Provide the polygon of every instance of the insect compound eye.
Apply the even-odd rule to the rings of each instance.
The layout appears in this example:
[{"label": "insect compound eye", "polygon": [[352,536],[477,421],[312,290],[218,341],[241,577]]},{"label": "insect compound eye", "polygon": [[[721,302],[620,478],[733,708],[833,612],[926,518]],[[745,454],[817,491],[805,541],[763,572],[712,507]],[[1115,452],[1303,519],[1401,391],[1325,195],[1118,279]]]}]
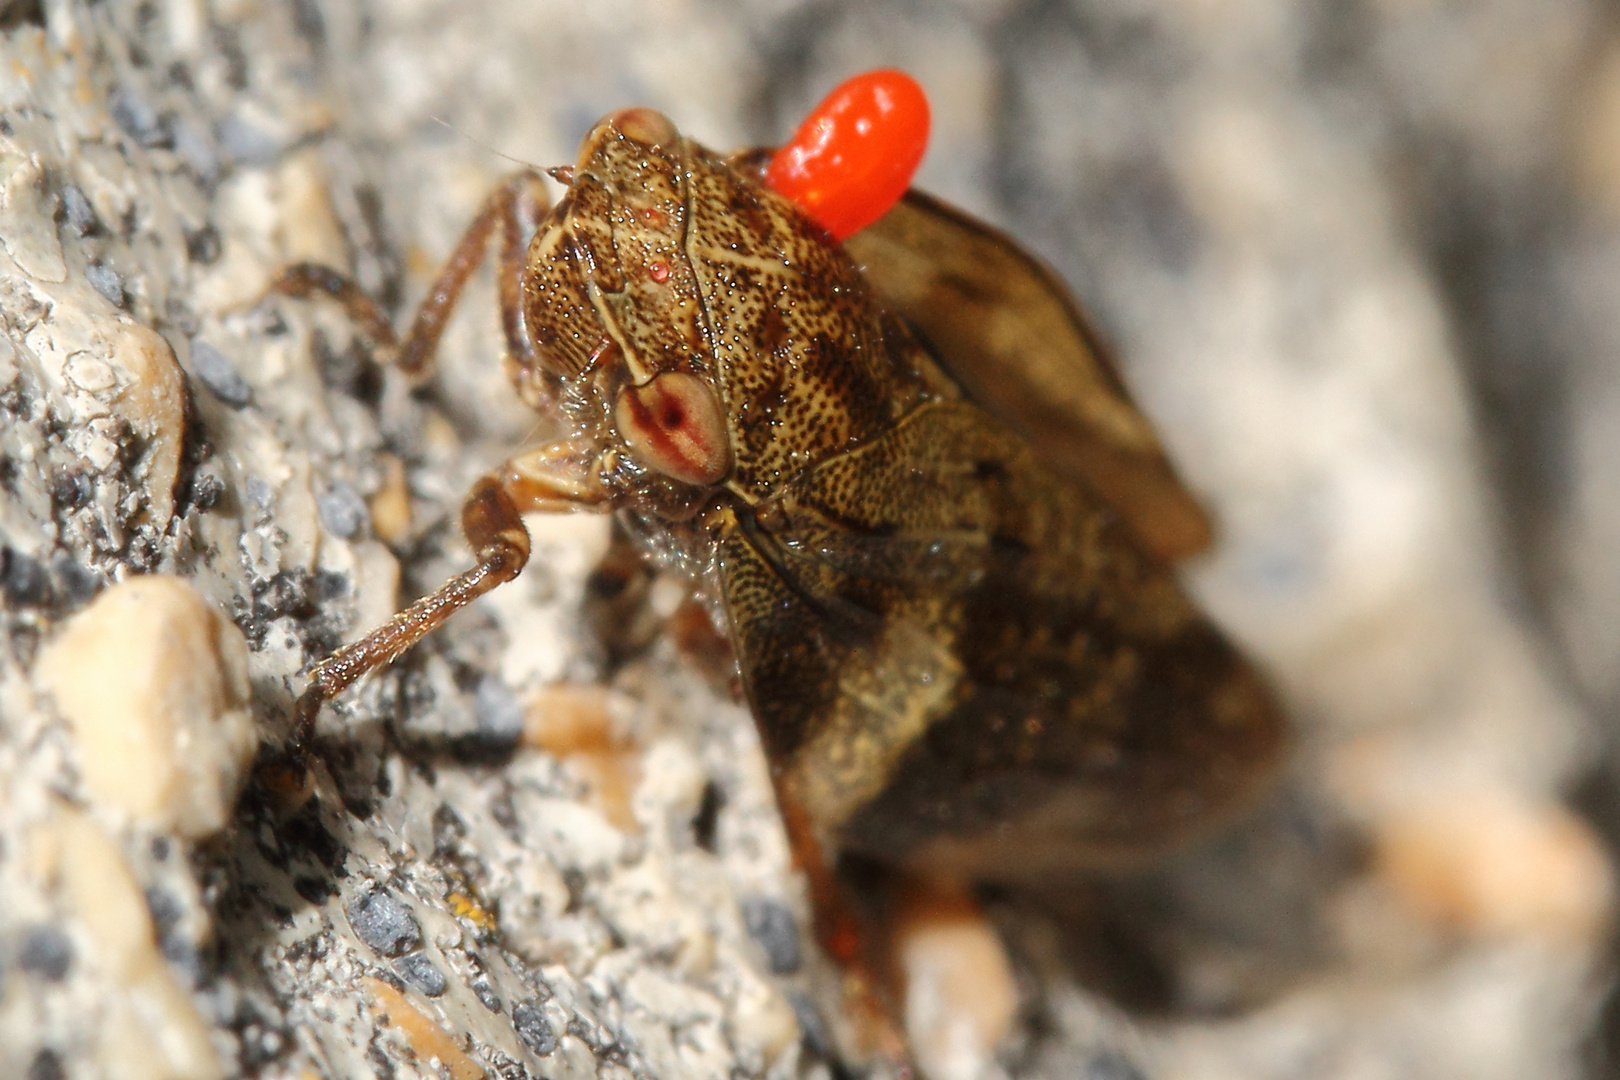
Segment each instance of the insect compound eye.
[{"label": "insect compound eye", "polygon": [[645,385],[627,387],[620,392],[615,407],[615,421],[632,454],[645,465],[675,479],[695,485],[713,485],[725,477],[731,468],[731,455],[727,429],[718,399],[704,380],[686,373],[668,372],[656,376]]}]

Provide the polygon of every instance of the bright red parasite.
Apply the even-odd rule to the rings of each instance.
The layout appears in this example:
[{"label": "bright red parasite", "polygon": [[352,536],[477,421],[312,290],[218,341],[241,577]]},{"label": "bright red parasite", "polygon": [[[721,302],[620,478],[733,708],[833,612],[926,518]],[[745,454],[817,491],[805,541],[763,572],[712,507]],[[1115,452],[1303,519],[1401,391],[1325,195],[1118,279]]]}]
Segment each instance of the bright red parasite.
[{"label": "bright red parasite", "polygon": [[791,140],[777,152],[767,170],[766,183],[796,203],[841,241],[883,216],[903,196],[926,149],[930,123],[929,108],[923,88],[907,74],[893,69],[880,69],[855,76],[838,86],[808,115]]}]

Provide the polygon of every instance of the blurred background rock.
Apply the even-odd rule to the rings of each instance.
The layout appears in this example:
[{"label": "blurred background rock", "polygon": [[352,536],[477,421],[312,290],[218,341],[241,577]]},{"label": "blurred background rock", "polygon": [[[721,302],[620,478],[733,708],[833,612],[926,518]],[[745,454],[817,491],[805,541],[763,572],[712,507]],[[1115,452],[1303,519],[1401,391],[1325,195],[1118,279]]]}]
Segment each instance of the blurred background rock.
[{"label": "blurred background rock", "polygon": [[[277,731],[302,663],[466,559],[448,520],[467,482],[528,434],[531,419],[510,399],[486,282],[474,287],[427,403],[366,362],[342,321],[316,305],[253,305],[287,261],[333,261],[403,314],[510,162],[570,162],[602,113],[632,102],[666,111],[686,133],[719,148],[781,140],[806,109],[848,74],[892,64],[914,73],[934,105],[934,141],[918,183],[1009,230],[1058,267],[1117,347],[1126,379],[1220,525],[1222,540],[1187,569],[1203,601],[1270,670],[1293,707],[1300,750],[1281,790],[1244,829],[1131,881],[996,898],[993,911],[1018,958],[1020,1025],[988,1074],[1099,1079],[1620,1076],[1620,1007],[1610,1002],[1613,843],[1620,836],[1620,38],[1615,10],[1593,0],[16,0],[3,7],[8,361],[0,1073],[53,1076],[674,1075],[822,1069],[779,1007],[815,1036],[813,980],[780,991],[755,951],[736,896],[798,903],[740,711],[717,703],[668,651],[616,674],[615,721],[650,748],[633,811],[646,836],[613,843],[629,809],[592,808],[556,753],[520,755],[510,771],[400,757],[416,742],[513,747],[542,685],[608,668],[579,628],[585,576],[605,538],[560,524],[538,539],[546,559],[322,729],[359,748],[291,832],[252,799],[213,840],[145,815],[90,781],[89,725],[62,722],[35,652],[110,582],[165,569],[237,623],[264,739]],[[122,390],[145,384],[118,327],[157,328],[173,347],[194,399],[172,523],[151,492],[162,459],[118,457],[133,431],[149,443],[174,432]],[[66,854],[123,870],[135,929],[85,909]],[[506,901],[485,938],[443,873],[447,858]],[[691,850],[658,831],[725,790],[718,837]],[[159,1016],[145,1074],[98,1016]],[[516,803],[556,819],[591,812],[542,843],[511,823]],[[110,356],[112,384],[72,361]],[[721,866],[714,896],[684,883]]]}]

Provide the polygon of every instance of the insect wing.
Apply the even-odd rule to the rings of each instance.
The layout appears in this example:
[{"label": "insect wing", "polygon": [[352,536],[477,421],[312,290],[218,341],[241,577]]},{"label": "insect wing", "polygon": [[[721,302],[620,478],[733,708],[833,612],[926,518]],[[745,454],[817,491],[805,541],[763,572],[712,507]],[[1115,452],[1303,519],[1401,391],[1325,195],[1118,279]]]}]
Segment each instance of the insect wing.
[{"label": "insect wing", "polygon": [[784,796],[817,827],[823,846],[854,848],[885,860],[979,877],[1005,877],[1118,862],[1171,845],[1238,806],[1269,774],[1284,741],[1282,719],[1257,675],[1182,595],[1172,575],[1086,489],[1047,469],[1024,442],[970,402],[922,404],[881,438],[823,463],[793,484],[768,522],[735,516],[721,532],[718,575],[744,680]]},{"label": "insect wing", "polygon": [[1207,516],[1175,475],[1151,427],[1131,401],[1098,338],[1056,275],[1002,233],[914,189],[884,217],[844,242],[869,279],[928,346],[941,366],[977,401],[1041,451],[1052,468],[1082,482],[1103,497],[1159,556],[1172,561],[1205,549],[1213,535]]}]

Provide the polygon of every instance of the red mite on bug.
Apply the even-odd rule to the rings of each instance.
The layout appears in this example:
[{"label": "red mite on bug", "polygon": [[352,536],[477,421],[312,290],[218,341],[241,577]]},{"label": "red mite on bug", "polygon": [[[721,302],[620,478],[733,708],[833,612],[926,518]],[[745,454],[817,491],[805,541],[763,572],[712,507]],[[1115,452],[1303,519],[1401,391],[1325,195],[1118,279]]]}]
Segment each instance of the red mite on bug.
[{"label": "red mite on bug", "polygon": [[522,450],[471,489],[461,519],[478,564],[313,668],[281,773],[302,774],[319,708],[368,671],[390,662],[461,607],[519,573],[530,555],[524,512],[616,512],[662,552],[678,552],[731,648],[767,757],[795,859],[810,881],[820,943],[842,963],[871,1048],[903,1071],[906,1052],[876,974],[884,966],[835,865],[848,852],[912,878],[1001,882],[1134,862],[1183,842],[1235,813],[1266,783],[1284,750],[1286,723],[1263,681],[1178,587],[1171,564],[1207,546],[1212,533],[1062,282],[1004,235],[907,186],[927,144],[928,105],[918,84],[898,71],[875,71],[837,87],[782,150],[717,155],[680,134],[663,114],[633,107],[607,116],[586,135],[576,164],[550,172],[568,191],[548,211],[541,176],[525,170],[495,190],[398,343],[383,312],[338,272],[307,264],[286,270],[277,291],[337,298],[408,376],[427,376],[444,321],[493,238],[509,375],[523,402],[568,419],[567,438]]}]

